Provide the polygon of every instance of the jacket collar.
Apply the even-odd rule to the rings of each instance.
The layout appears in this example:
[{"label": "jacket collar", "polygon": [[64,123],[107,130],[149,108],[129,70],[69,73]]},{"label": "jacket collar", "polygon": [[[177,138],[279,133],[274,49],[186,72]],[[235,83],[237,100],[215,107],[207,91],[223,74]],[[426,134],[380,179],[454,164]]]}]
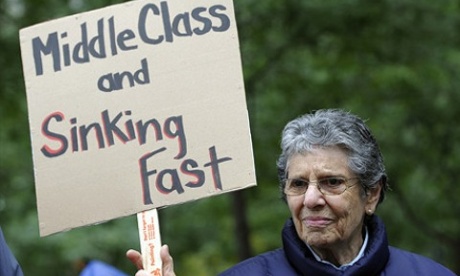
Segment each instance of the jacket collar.
[{"label": "jacket collar", "polygon": [[286,222],[282,232],[283,248],[287,258],[292,266],[302,275],[378,275],[384,268],[389,258],[389,253],[388,244],[385,227],[382,221],[375,215],[374,215],[366,221],[369,233],[369,241],[363,257],[355,263],[343,271],[338,270],[331,266],[317,261],[312,254],[303,241],[301,241],[296,232],[292,219],[290,219]]}]

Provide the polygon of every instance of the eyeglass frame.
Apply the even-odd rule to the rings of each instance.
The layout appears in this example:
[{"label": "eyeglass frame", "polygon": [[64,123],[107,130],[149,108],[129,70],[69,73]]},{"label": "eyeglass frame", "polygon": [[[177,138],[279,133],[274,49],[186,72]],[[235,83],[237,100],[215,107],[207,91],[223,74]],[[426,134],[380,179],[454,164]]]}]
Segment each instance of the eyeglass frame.
[{"label": "eyeglass frame", "polygon": [[[351,187],[355,186],[359,183],[358,182],[350,185],[347,184],[352,180],[358,180],[361,178],[357,177],[353,177],[349,178],[338,176],[328,176],[330,177],[325,177],[320,179],[316,181],[310,181],[305,179],[299,178],[287,178],[283,181],[285,181],[284,194],[288,196],[297,196],[304,195],[307,191],[311,184],[316,184],[313,186],[316,186],[318,190],[322,195],[329,196],[341,195],[342,194]],[[325,193],[323,188],[321,188],[320,183],[322,181],[329,180],[331,179],[339,179],[344,181],[345,188],[339,193],[331,193],[326,191],[326,193]],[[288,182],[294,180],[299,180],[307,184],[304,191],[300,193],[296,193],[294,194],[286,192],[289,184],[290,183]]]}]

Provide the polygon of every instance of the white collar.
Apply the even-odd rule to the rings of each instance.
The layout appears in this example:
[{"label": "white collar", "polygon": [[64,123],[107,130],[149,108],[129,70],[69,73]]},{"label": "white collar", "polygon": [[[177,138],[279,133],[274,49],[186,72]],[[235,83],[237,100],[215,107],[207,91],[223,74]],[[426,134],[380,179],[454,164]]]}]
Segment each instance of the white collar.
[{"label": "white collar", "polygon": [[309,249],[310,250],[317,261],[330,265],[336,269],[342,271],[343,271],[350,266],[351,266],[364,256],[365,248],[367,247],[368,239],[368,230],[366,226],[365,228],[365,238],[360,250],[357,256],[350,262],[346,264],[344,264],[339,267],[325,260],[322,260],[319,255],[315,253],[313,249],[307,244],[306,244]]}]

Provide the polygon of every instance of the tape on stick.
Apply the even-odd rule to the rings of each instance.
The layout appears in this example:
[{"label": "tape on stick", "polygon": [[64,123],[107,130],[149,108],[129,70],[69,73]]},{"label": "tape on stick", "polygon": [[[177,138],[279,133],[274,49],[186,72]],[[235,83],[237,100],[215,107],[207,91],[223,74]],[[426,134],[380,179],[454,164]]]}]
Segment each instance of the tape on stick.
[{"label": "tape on stick", "polygon": [[158,214],[157,209],[153,209],[141,212],[137,214],[139,236],[140,238],[140,245],[143,262],[144,269],[150,274],[148,275],[161,276],[162,274],[161,270],[162,266],[162,262],[160,256],[161,240],[159,227]]}]

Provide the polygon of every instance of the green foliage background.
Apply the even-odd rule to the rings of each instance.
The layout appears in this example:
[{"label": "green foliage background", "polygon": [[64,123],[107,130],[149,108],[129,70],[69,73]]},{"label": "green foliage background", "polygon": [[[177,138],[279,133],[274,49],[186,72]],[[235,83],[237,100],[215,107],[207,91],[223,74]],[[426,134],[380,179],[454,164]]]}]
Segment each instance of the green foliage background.
[{"label": "green foliage background", "polygon": [[[377,1],[355,0],[234,0],[241,47],[246,90],[252,130],[258,186],[242,192],[247,204],[246,214],[249,225],[249,238],[252,254],[280,247],[280,229],[289,215],[285,204],[279,199],[275,167],[280,131],[288,120],[315,109],[337,107],[347,109],[367,119],[381,145],[385,159],[392,189],[377,212],[386,222],[391,244],[430,257],[460,273],[460,185],[456,183],[460,169],[460,129],[457,124],[460,117],[460,8],[457,0],[387,0]],[[85,227],[39,239],[24,84],[20,56],[18,30],[32,24],[121,2],[106,0],[0,0],[0,224],[11,247],[27,275],[78,275],[79,260],[95,258],[109,263],[133,275],[135,270],[124,256],[126,249],[139,246],[135,216],[124,218],[94,226]],[[163,241],[168,244],[175,259],[177,275],[214,275],[238,261],[232,194],[228,194],[172,207],[160,211]]]}]

